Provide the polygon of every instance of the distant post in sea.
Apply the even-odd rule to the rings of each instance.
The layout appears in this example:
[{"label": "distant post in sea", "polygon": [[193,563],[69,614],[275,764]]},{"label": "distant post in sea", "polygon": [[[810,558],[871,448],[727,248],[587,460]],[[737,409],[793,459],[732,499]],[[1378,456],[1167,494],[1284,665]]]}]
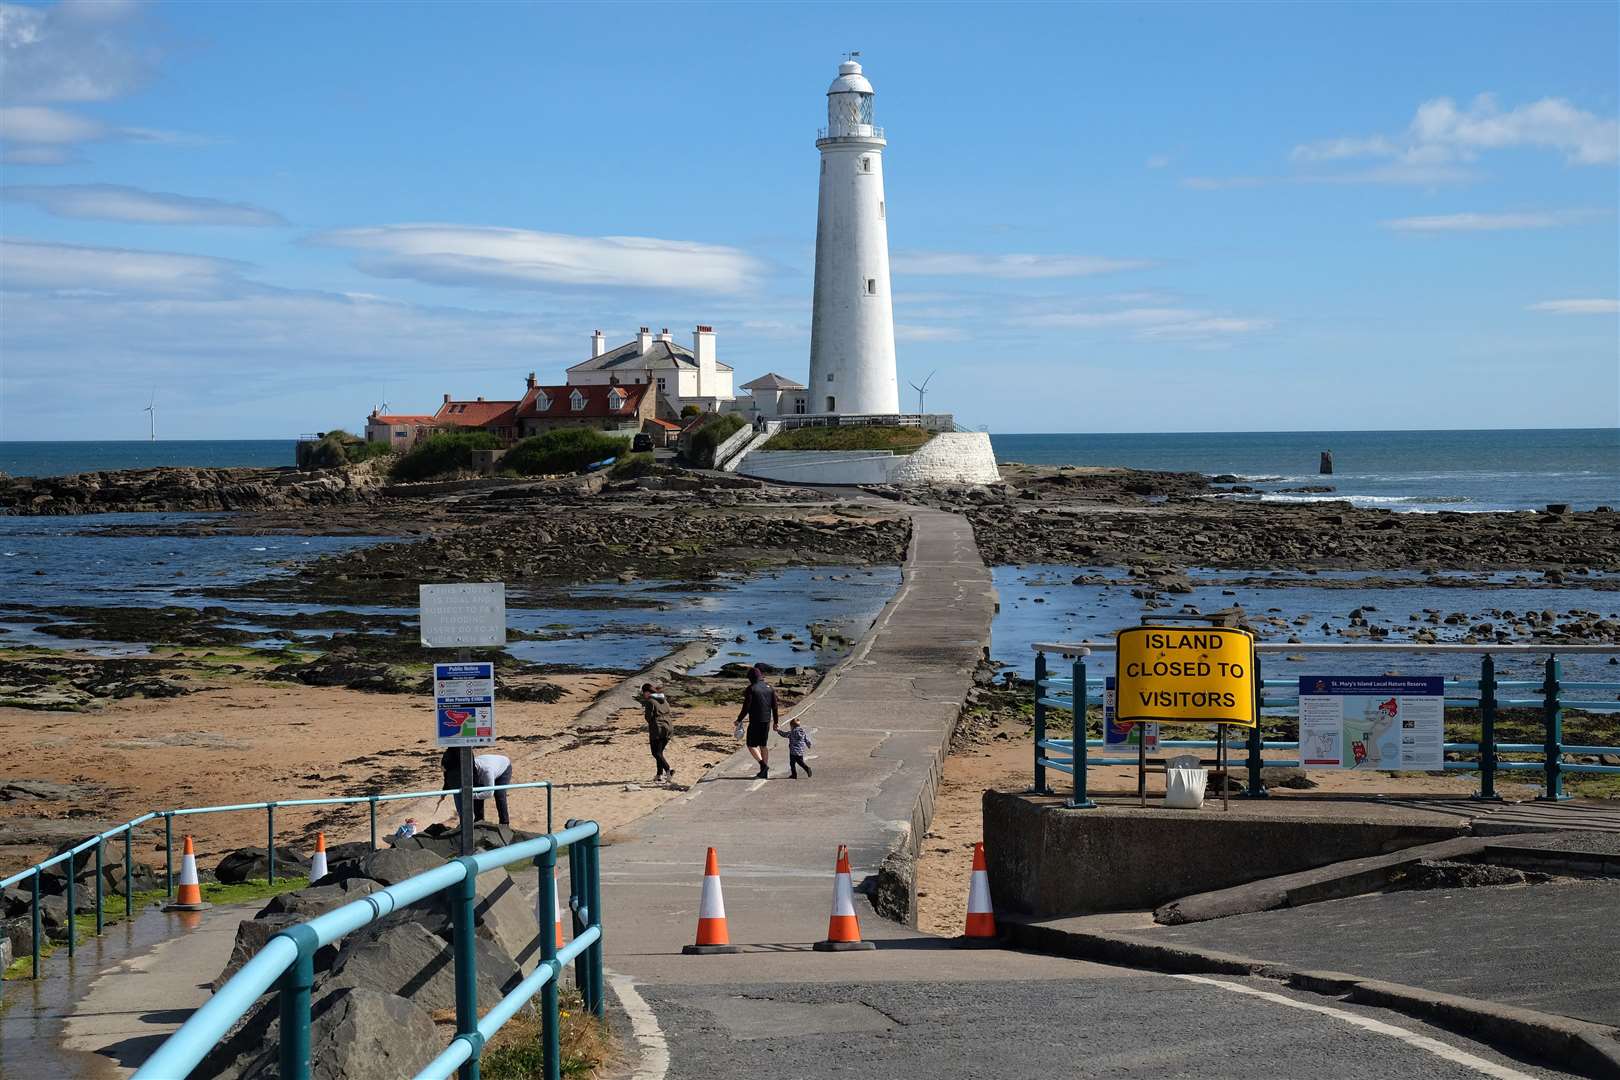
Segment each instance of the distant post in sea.
[{"label": "distant post in sea", "polygon": [[1325,450],[1321,452],[1319,470],[1319,475],[1332,475],[1334,471],[1332,450]]}]

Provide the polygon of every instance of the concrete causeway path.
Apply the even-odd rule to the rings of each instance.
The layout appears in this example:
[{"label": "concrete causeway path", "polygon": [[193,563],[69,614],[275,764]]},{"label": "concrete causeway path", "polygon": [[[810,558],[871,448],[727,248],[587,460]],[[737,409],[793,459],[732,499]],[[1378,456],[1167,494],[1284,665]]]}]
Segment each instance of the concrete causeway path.
[{"label": "concrete causeway path", "polygon": [[[678,950],[693,939],[705,848],[718,848],[732,941],[775,948],[812,943],[825,935],[836,846],[848,843],[857,885],[895,851],[907,852],[926,814],[959,709],[987,640],[996,602],[989,572],[978,553],[969,523],[958,515],[908,507],[914,529],[901,587],[848,658],[795,711],[814,739],[811,779],[788,779],[785,739],[773,738],[771,780],[755,780],[753,761],[740,749],[678,799],[610,836],[603,857],[609,964],[632,975],[651,975],[673,957],[681,969],[693,966]],[[867,917],[864,927],[873,936],[910,936],[903,926]]]}]

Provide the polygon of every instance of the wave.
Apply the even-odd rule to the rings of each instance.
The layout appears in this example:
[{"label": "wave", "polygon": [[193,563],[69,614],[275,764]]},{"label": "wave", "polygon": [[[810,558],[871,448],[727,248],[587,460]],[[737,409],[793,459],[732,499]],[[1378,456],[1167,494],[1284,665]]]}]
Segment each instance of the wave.
[{"label": "wave", "polygon": [[1263,502],[1296,502],[1303,503],[1326,502],[1348,502],[1356,506],[1386,506],[1449,505],[1472,503],[1473,499],[1463,496],[1392,496],[1345,494],[1302,494],[1260,493],[1259,500]]}]

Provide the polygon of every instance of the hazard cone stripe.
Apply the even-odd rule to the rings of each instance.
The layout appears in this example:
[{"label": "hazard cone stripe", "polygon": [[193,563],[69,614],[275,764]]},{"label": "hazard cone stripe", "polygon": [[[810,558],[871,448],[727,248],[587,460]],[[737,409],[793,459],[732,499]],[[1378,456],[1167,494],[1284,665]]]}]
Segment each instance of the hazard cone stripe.
[{"label": "hazard cone stripe", "polygon": [[966,937],[995,937],[996,932],[985,857],[982,842],[975,845],[968,901],[965,933]]}]

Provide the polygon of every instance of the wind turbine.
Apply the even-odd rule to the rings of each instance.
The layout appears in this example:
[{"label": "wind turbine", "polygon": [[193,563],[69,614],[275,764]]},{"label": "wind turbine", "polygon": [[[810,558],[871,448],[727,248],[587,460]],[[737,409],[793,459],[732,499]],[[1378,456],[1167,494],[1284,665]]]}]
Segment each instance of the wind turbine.
[{"label": "wind turbine", "polygon": [[925,414],[925,398],[927,387],[938,370],[930,373],[921,385],[914,383],[910,383],[911,387],[917,391],[919,395],[919,414]]},{"label": "wind turbine", "polygon": [[149,416],[149,441],[155,441],[155,387],[150,397],[149,404],[143,411],[147,412]]}]

